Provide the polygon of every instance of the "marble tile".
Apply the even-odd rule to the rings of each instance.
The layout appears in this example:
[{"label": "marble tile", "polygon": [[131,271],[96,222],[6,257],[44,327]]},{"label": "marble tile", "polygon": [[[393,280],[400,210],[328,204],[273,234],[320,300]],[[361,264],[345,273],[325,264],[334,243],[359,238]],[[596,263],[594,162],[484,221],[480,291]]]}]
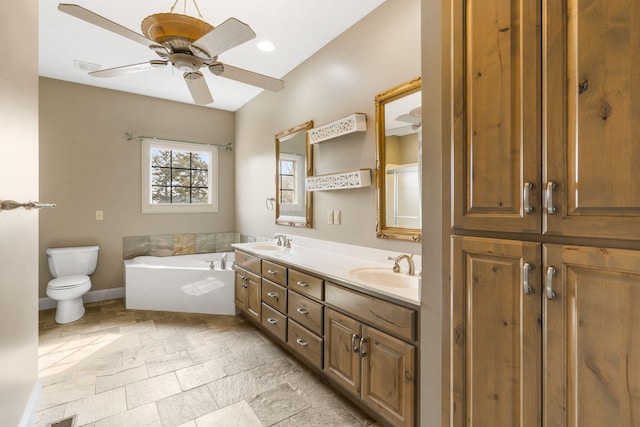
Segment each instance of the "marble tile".
[{"label": "marble tile", "polygon": [[50,427],[51,423],[59,421],[64,419],[64,411],[67,404],[64,404],[56,406],[50,408],[44,409],[35,413],[32,418],[32,427]]},{"label": "marble tile", "polygon": [[146,332],[152,330],[156,328],[155,324],[153,320],[148,320],[120,326],[120,334],[138,334],[142,332]]},{"label": "marble tile", "polygon": [[123,259],[130,259],[134,258],[138,256],[148,255],[150,253],[151,243],[150,236],[124,236],[123,239]]},{"label": "marble tile", "polygon": [[49,408],[87,397],[92,396],[95,392],[96,374],[91,374],[72,379],[71,381],[67,381],[54,384],[42,388],[42,394],[39,407],[40,410]]},{"label": "marble tile", "polygon": [[104,375],[97,374],[96,378],[95,391],[98,393],[113,389],[145,379],[149,377],[146,367],[144,365],[138,367]]},{"label": "marble tile", "polygon": [[160,375],[193,365],[193,362],[187,351],[181,351],[175,353],[167,354],[155,358],[147,359],[146,365],[150,377]]},{"label": "marble tile", "polygon": [[290,420],[296,424],[294,425],[313,427],[340,426],[359,426],[366,427],[368,423],[361,422],[342,406],[335,403],[331,405],[314,406],[306,409],[292,416]]},{"label": "marble tile", "polygon": [[196,234],[196,253],[212,253],[216,251],[216,233],[206,233],[202,234]]},{"label": "marble tile", "polygon": [[209,383],[208,387],[212,395],[219,407],[225,407],[243,400],[246,400],[264,391],[254,376],[250,371],[246,371],[234,375],[228,376],[216,381]]},{"label": "marble tile", "polygon": [[156,427],[161,425],[160,417],[155,403],[150,403],[112,416],[97,421],[93,427]]},{"label": "marble tile", "polygon": [[236,238],[236,233],[228,232],[223,233],[216,233],[216,252],[224,252],[233,251],[232,243],[236,243],[239,239],[239,234]]},{"label": "marble tile", "polygon": [[176,234],[172,236],[174,240],[173,247],[173,255],[179,255],[192,254],[196,253],[196,234]]},{"label": "marble tile", "polygon": [[182,388],[182,390],[188,390],[217,380],[226,376],[225,372],[216,359],[178,370],[175,373]]},{"label": "marble tile", "polygon": [[185,392],[159,400],[157,403],[158,410],[163,426],[168,427],[174,427],[194,419],[218,409],[216,404],[206,386],[202,386]]},{"label": "marble tile", "polygon": [[132,367],[139,366],[144,363],[148,359],[156,358],[166,354],[165,348],[162,341],[154,341],[145,343],[139,346],[129,348],[122,350],[121,365],[127,367]]},{"label": "marble tile", "polygon": [[69,417],[77,414],[77,425],[81,426],[125,411],[127,410],[127,406],[124,387],[116,389],[86,397],[86,398],[68,403],[65,409],[65,416]]},{"label": "marble tile", "polygon": [[255,414],[247,402],[243,400],[239,402],[203,416],[195,420],[197,427],[235,427],[239,426],[246,427],[263,427],[262,423]]},{"label": "marble tile", "polygon": [[238,352],[234,352],[218,358],[217,361],[227,375],[233,375],[240,372],[246,371],[265,364],[266,363],[259,353],[252,349]]},{"label": "marble tile", "polygon": [[130,409],[170,396],[181,393],[181,389],[178,381],[174,373],[171,372],[163,375],[146,379],[135,383],[129,384],[125,386],[127,402],[127,407]]},{"label": "marble tile", "polygon": [[156,256],[173,256],[174,244],[173,235],[155,235],[150,237],[150,248],[149,255]]},{"label": "marble tile", "polygon": [[250,371],[249,372],[254,376],[256,383],[260,385],[263,390],[267,390],[293,380],[303,375],[303,371],[296,367],[287,359],[280,359],[271,363],[260,366]]},{"label": "marble tile", "polygon": [[215,341],[207,344],[191,348],[187,350],[192,359],[194,363],[201,363],[212,359],[216,359],[225,355],[229,353],[230,351],[225,342]]},{"label": "marble tile", "polygon": [[311,406],[308,402],[301,398],[291,386],[287,384],[282,384],[259,395],[249,401],[249,405],[257,417],[264,425],[269,426],[288,418],[303,411]]}]

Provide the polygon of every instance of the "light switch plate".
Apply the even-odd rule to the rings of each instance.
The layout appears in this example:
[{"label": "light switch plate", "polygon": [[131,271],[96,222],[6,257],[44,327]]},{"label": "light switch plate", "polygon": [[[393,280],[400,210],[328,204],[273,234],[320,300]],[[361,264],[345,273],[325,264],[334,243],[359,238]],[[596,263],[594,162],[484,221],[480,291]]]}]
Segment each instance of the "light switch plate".
[{"label": "light switch plate", "polygon": [[327,212],[327,223],[329,224],[333,224],[334,222],[334,214],[331,210]]},{"label": "light switch plate", "polygon": [[333,213],[333,222],[336,226],[337,225],[341,224],[341,211],[339,210],[334,210]]},{"label": "light switch plate", "polygon": [[102,221],[104,218],[103,211],[101,210],[97,210],[95,214],[95,217],[97,221]]}]

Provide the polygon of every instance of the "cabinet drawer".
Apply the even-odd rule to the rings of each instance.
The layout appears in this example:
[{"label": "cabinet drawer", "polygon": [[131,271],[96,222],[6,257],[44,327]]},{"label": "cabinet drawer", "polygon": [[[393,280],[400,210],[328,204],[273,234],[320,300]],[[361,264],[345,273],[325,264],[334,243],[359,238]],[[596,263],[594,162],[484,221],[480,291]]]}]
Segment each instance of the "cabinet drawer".
[{"label": "cabinet drawer", "polygon": [[373,326],[376,326],[398,337],[413,341],[416,341],[416,312],[411,309],[364,294],[358,292],[352,291],[332,283],[326,283],[326,303],[335,307],[340,308],[363,321]]},{"label": "cabinet drawer", "polygon": [[287,285],[287,268],[278,264],[269,261],[263,260],[262,263],[262,276],[272,282],[285,286]]},{"label": "cabinet drawer", "polygon": [[297,292],[322,301],[324,297],[323,280],[305,273],[300,272],[293,269],[289,269],[288,274],[288,280],[289,288]]},{"label": "cabinet drawer", "polygon": [[290,291],[288,297],[288,317],[299,323],[318,335],[322,335],[323,325],[323,305],[310,299],[296,293],[297,292]]},{"label": "cabinet drawer", "polygon": [[286,315],[287,305],[287,292],[286,288],[271,282],[263,277],[262,282],[262,293],[261,298],[263,302],[274,308],[280,312]]},{"label": "cabinet drawer", "polygon": [[262,314],[261,323],[265,329],[270,332],[279,339],[286,342],[287,332],[287,320],[285,316],[269,306],[269,305],[262,303]]},{"label": "cabinet drawer", "polygon": [[236,251],[234,261],[235,265],[259,275],[261,274],[261,259],[259,258],[242,252]]},{"label": "cabinet drawer", "polygon": [[289,318],[288,323],[289,332],[288,333],[287,344],[297,353],[303,357],[319,369],[323,369],[323,339],[308,330]]}]

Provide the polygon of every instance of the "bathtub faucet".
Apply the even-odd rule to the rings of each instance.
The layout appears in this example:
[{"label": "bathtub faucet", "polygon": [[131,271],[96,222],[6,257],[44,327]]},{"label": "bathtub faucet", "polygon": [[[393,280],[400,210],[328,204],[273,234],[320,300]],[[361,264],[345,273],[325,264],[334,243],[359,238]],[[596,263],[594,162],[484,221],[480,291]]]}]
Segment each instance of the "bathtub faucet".
[{"label": "bathtub faucet", "polygon": [[215,268],[214,261],[213,260],[209,261],[210,263],[210,269],[213,270]]},{"label": "bathtub faucet", "polygon": [[226,269],[227,255],[227,253],[224,253],[221,259],[221,269],[224,270]]}]

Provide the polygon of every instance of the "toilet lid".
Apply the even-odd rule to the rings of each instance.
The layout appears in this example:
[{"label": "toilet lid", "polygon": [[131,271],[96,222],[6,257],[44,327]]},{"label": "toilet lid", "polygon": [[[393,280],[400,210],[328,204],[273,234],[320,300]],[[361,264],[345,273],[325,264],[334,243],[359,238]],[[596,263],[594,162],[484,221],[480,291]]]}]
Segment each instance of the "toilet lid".
[{"label": "toilet lid", "polygon": [[47,284],[50,289],[61,289],[77,287],[86,284],[90,284],[90,280],[89,276],[85,275],[70,275],[57,278],[52,280]]}]

